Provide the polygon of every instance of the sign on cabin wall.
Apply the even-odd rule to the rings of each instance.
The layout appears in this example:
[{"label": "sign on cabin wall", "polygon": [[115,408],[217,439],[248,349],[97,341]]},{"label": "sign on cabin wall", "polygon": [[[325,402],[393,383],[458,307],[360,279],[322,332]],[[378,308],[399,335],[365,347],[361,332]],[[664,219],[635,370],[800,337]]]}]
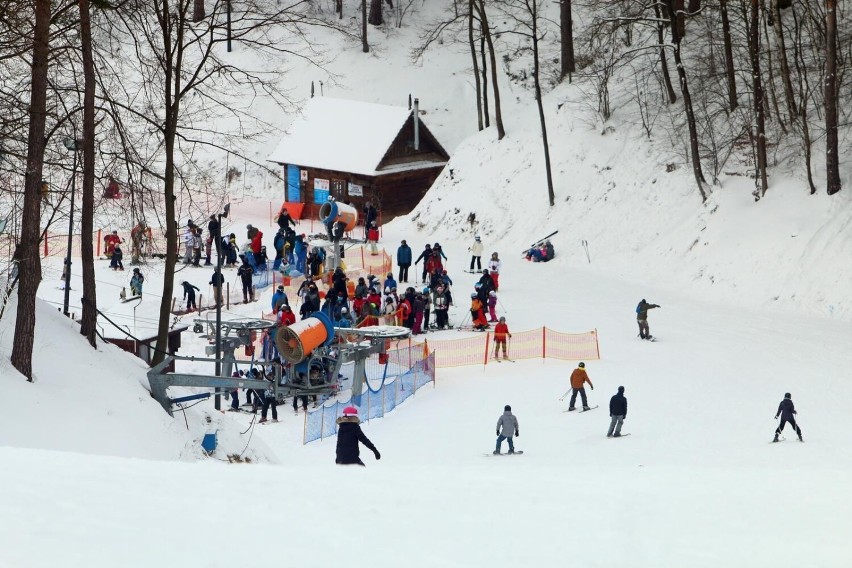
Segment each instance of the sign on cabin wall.
[{"label": "sign on cabin wall", "polygon": [[301,175],[300,180],[306,182],[308,181],[308,173],[306,169],[302,169],[304,170],[301,170]]},{"label": "sign on cabin wall", "polygon": [[327,202],[329,198],[329,193],[330,185],[329,180],[316,178],[314,180],[314,203],[321,204]]},{"label": "sign on cabin wall", "polygon": [[348,183],[348,195],[351,197],[363,197],[363,186],[358,184]]}]

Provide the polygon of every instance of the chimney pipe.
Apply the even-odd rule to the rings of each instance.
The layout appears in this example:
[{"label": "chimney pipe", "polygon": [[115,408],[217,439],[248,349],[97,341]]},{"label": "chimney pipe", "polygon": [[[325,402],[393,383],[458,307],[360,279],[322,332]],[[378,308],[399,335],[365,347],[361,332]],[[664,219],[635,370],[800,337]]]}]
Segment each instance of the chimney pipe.
[{"label": "chimney pipe", "polygon": [[419,99],[415,97],[413,108],[413,115],[414,137],[414,150],[419,152]]}]

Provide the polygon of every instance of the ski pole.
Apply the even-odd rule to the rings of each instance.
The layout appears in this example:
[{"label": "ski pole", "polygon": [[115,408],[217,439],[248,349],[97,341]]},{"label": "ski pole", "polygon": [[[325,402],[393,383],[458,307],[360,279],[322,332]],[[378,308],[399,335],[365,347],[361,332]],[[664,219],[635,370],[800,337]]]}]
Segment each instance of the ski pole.
[{"label": "ski pole", "polygon": [[499,297],[497,301],[504,313],[508,314],[508,310],[506,310],[504,306],[500,300],[499,301]]},{"label": "ski pole", "polygon": [[570,389],[564,393],[559,399],[559,401],[563,401],[566,396],[570,393],[572,389]]}]

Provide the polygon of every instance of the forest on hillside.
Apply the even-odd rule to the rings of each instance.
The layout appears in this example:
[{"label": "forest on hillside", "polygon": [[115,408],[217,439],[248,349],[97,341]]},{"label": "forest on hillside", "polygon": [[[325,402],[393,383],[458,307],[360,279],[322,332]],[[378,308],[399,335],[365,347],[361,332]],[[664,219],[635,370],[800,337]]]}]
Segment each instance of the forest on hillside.
[{"label": "forest on hillside", "polygon": [[[211,148],[248,165],[245,145],[270,127],[267,117],[253,109],[253,101],[263,97],[288,110],[296,105],[286,87],[295,62],[321,68],[335,57],[316,38],[337,37],[345,48],[371,54],[371,36],[389,28],[415,28],[419,37],[410,54],[413,62],[438,50],[465,49],[469,54],[478,129],[492,129],[497,140],[506,135],[500,89],[508,81],[525,89],[536,103],[551,206],[554,200],[545,105],[547,92],[568,83],[580,89],[602,132],[614,118],[634,123],[649,138],[665,142],[681,153],[704,200],[714,190],[720,176],[731,171],[754,178],[756,201],[772,190],[772,173],[800,176],[811,195],[832,195],[843,190],[842,151],[849,146],[852,55],[852,21],[849,4],[832,0],[560,0],[450,0],[438,10],[426,10],[428,0],[313,1],[243,0],[7,0],[0,9],[0,267],[4,305],[12,293],[18,295],[13,363],[26,377],[31,377],[36,292],[42,278],[40,249],[49,228],[69,226],[69,212],[76,211],[70,231],[80,233],[84,283],[81,333],[95,346],[97,320],[92,238],[97,214],[117,192],[125,196],[121,206],[132,222],[163,229],[167,264],[176,262],[178,221],[185,215],[221,211],[229,183],[246,172],[231,166],[224,177],[212,174],[198,157]],[[165,278],[158,347],[165,348],[174,280]]]}]

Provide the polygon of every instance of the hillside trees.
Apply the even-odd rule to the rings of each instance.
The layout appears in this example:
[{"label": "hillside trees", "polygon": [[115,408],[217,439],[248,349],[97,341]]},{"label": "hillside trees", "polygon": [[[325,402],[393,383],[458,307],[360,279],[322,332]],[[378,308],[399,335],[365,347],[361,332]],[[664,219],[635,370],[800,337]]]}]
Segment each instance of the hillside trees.
[{"label": "hillside trees", "polygon": [[825,118],[826,140],[826,162],[827,192],[829,196],[841,191],[841,183],[839,167],[838,120],[838,78],[837,55],[837,0],[825,0]]},{"label": "hillside trees", "polygon": [[[259,115],[252,113],[246,92],[262,92],[283,106],[287,100],[283,87],[284,73],[273,62],[290,57],[319,60],[319,53],[309,49],[304,36],[305,26],[333,26],[310,16],[304,1],[284,5],[263,0],[246,0],[230,17],[230,36],[245,50],[254,51],[266,67],[258,70],[241,66],[224,51],[227,2],[215,1],[204,21],[193,24],[193,0],[129,0],[118,8],[103,30],[109,51],[103,52],[102,66],[121,79],[112,82],[109,105],[116,109],[127,129],[127,146],[135,146],[139,183],[161,186],[166,240],[166,267],[174,267],[178,246],[176,202],[187,177],[182,167],[199,167],[183,153],[191,153],[195,146],[204,145],[230,151],[228,141],[253,135],[247,124],[262,123]],[[153,364],[159,363],[167,353],[171,303],[174,287],[174,271],[166,269],[159,315],[158,336]],[[120,58],[109,58],[109,53],[122,54]]]}]

